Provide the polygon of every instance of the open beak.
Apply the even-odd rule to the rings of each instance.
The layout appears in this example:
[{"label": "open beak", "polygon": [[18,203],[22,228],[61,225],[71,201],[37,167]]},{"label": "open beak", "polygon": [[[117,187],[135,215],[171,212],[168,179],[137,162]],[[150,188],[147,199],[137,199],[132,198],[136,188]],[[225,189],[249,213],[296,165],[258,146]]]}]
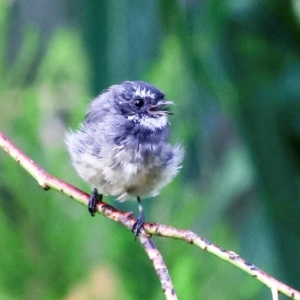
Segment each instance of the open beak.
[{"label": "open beak", "polygon": [[149,112],[154,115],[173,115],[173,114],[170,110],[170,105],[173,105],[173,102],[170,101],[160,100],[158,103],[152,106],[148,109],[148,113]]}]

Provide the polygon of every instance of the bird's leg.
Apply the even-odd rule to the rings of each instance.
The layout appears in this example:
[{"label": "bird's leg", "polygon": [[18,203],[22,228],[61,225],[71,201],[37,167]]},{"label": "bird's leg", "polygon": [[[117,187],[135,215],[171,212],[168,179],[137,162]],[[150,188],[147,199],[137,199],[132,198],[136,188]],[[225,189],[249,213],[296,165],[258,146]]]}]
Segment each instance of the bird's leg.
[{"label": "bird's leg", "polygon": [[139,212],[138,218],[137,219],[132,228],[132,231],[137,237],[140,232],[140,231],[143,227],[145,221],[145,217],[142,206],[140,197],[137,197]]},{"label": "bird's leg", "polygon": [[96,188],[94,188],[94,189],[90,196],[88,203],[88,211],[90,212],[91,216],[95,216],[97,203],[100,201],[102,201],[102,194],[98,194],[98,192]]}]

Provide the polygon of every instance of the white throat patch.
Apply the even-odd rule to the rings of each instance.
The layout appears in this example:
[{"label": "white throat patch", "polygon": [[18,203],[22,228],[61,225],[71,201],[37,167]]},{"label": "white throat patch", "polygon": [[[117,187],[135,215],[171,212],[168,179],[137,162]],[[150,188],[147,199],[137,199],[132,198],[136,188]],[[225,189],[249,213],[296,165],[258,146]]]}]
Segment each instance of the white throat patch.
[{"label": "white throat patch", "polygon": [[140,119],[135,115],[131,116],[129,116],[128,119],[140,124],[142,126],[153,131],[164,128],[168,123],[168,120],[166,116],[164,115],[157,118],[147,117]]}]

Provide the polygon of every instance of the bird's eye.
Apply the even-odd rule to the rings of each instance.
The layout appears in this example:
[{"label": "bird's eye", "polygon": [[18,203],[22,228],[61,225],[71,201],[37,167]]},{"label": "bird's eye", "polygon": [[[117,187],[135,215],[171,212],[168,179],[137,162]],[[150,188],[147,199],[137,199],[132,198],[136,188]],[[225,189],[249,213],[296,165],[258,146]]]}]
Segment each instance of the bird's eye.
[{"label": "bird's eye", "polygon": [[136,98],[134,102],[134,103],[136,107],[141,108],[144,104],[144,100],[141,98]]}]

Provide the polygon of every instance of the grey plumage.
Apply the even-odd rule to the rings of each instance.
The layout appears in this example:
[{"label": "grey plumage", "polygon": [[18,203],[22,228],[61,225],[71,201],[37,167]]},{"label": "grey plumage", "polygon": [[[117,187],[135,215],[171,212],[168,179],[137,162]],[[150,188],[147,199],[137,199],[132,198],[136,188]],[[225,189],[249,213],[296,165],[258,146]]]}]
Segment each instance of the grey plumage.
[{"label": "grey plumage", "polygon": [[116,196],[118,200],[123,201],[131,198],[156,196],[165,185],[170,182],[177,173],[183,158],[183,148],[178,145],[172,146],[168,143],[169,131],[169,125],[167,117],[170,113],[168,107],[172,103],[165,100],[163,93],[153,86],[141,81],[130,82],[126,81],[119,85],[114,85],[91,102],[84,121],[77,131],[67,133],[66,142],[72,163],[78,174],[94,188],[98,190],[100,194]]}]

